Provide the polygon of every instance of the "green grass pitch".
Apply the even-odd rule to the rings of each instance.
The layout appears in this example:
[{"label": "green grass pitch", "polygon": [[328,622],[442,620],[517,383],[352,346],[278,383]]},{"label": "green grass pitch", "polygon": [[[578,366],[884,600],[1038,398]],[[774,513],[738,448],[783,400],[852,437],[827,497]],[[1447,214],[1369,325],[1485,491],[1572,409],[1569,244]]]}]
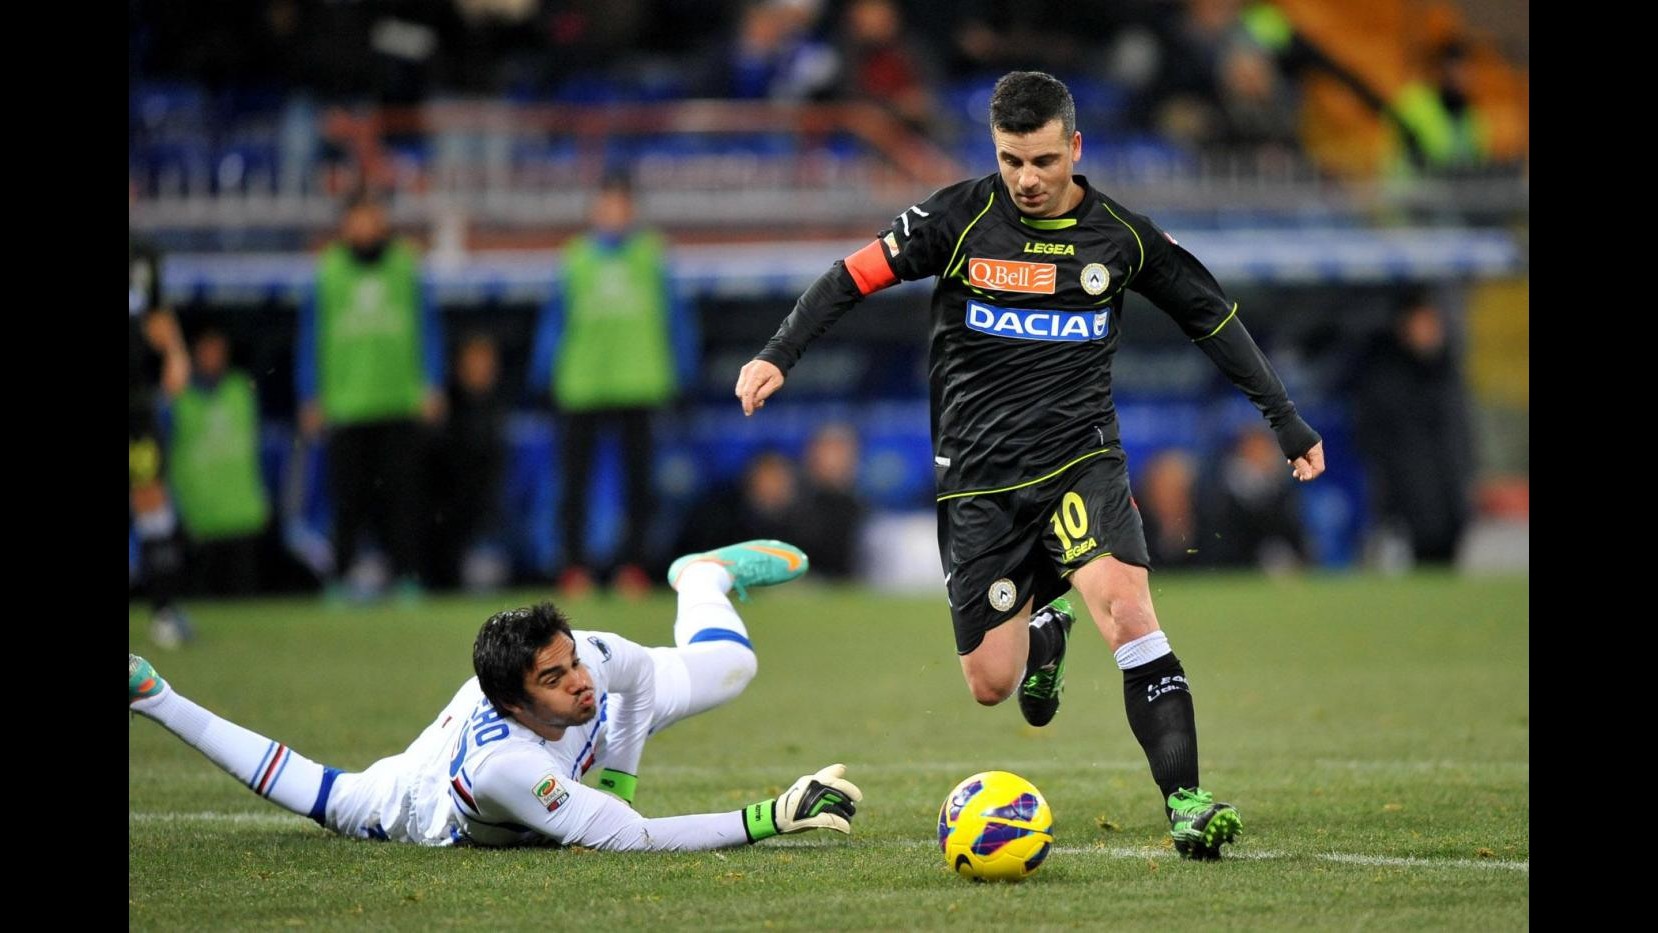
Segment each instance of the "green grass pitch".
[{"label": "green grass pitch", "polygon": [[[973,703],[961,679],[942,595],[906,599],[801,583],[759,591],[741,609],[760,658],[758,678],[736,702],[666,730],[647,745],[636,804],[647,816],[731,809],[778,793],[799,775],[839,760],[866,793],[850,838],[820,831],[721,852],[620,855],[577,850],[436,850],[339,838],[262,800],[154,723],[134,717],[129,730],[129,927],[136,929],[307,928],[870,929],[964,928],[1516,929],[1529,926],[1529,603],[1527,579],[1193,576],[1157,574],[1152,581],[1160,619],[1194,684],[1205,787],[1241,809],[1246,831],[1222,863],[1183,863],[1168,846],[1158,794],[1123,714],[1121,676],[1086,618],[1077,622],[1062,710],[1048,729],[1027,728],[1012,702],[988,710]],[[470,673],[470,640],[488,613],[536,598],[521,592],[491,599],[435,598],[418,608],[331,609],[311,600],[192,604],[200,642],[173,654],[149,644],[143,608],[129,609],[129,643],[188,697],[317,761],[355,770],[405,747]],[[946,872],[933,830],[941,799],[961,777],[985,769],[1015,770],[1041,788],[1056,814],[1056,849],[1034,877],[1020,885],[972,885]],[[638,604],[602,597],[567,605],[578,627],[615,631],[646,644],[670,643],[674,600],[666,593]]]}]

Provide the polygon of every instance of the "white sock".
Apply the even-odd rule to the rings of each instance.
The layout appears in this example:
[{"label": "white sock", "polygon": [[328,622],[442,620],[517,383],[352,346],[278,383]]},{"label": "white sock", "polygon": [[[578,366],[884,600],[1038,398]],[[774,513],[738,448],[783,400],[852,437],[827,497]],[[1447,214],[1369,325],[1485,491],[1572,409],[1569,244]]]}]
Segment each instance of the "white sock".
[{"label": "white sock", "polygon": [[698,561],[686,566],[679,576],[676,587],[678,591],[677,612],[674,628],[675,644],[681,647],[708,642],[723,641],[739,644],[751,650],[746,629],[727,595],[734,582],[725,567],[712,561]]},{"label": "white sock", "polygon": [[156,721],[260,795],[294,813],[321,821],[328,794],[338,770],[314,763],[279,743],[220,717],[177,693],[170,686],[159,695],[131,703],[130,709]]},{"label": "white sock", "polygon": [[694,589],[706,586],[712,586],[722,593],[728,592],[735,583],[726,567],[713,559],[693,561],[685,566],[674,585],[675,589],[683,592],[688,586]]},{"label": "white sock", "polygon": [[1146,664],[1173,652],[1164,631],[1158,630],[1125,643],[1113,653],[1119,669],[1126,670]]}]

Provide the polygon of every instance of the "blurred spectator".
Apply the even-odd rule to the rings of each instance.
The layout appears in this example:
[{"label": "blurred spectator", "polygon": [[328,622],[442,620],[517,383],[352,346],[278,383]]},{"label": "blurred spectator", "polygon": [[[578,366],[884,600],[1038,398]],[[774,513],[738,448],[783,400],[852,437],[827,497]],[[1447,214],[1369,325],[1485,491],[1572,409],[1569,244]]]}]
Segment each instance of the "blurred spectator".
[{"label": "blurred spectator", "polygon": [[1222,52],[1218,77],[1219,125],[1209,141],[1210,145],[1234,150],[1271,148],[1281,153],[1293,153],[1298,147],[1298,118],[1295,101],[1287,82],[1272,57],[1252,42],[1234,42]]},{"label": "blurred spectator", "polygon": [[[163,301],[161,286],[162,258],[155,246],[134,237],[129,229],[129,514],[139,545],[139,569],[152,611],[151,637],[159,647],[176,648],[194,636],[189,623],[175,602],[184,570],[184,542],[165,480],[165,463],[159,437],[158,415],[163,396],[179,394],[188,382],[190,362],[177,321]],[[136,193],[129,185],[129,206]]]},{"label": "blurred spectator", "polygon": [[[676,554],[709,550],[733,541],[761,538],[789,539],[798,536],[815,522],[819,516],[804,510],[795,463],[779,451],[760,452],[746,465],[739,489],[718,489],[693,505],[675,547]],[[806,551],[816,570],[818,560],[811,550]]]},{"label": "blurred spectator", "polygon": [[842,579],[851,577],[857,568],[859,538],[867,509],[856,488],[859,453],[859,441],[856,433],[848,424],[831,424],[817,431],[809,442],[804,454],[805,488],[802,498],[804,520],[792,539],[809,555],[813,572],[829,578]]},{"label": "blurred spectator", "polygon": [[[618,552],[630,561],[646,554],[647,563],[658,556],[647,551],[647,532],[656,513],[651,475],[655,457],[651,420],[653,413],[669,405],[696,370],[696,337],[687,311],[676,298],[671,284],[666,242],[658,232],[637,226],[631,177],[618,171],[607,174],[589,208],[590,231],[570,241],[562,256],[562,291],[555,291],[542,313],[530,370],[531,388],[538,394],[549,392],[561,419],[564,481],[562,588],[575,596],[594,584],[585,542],[589,501],[593,488],[592,465],[600,430],[620,431],[625,475],[624,539]],[[640,566],[628,562],[607,574],[621,590],[637,593],[649,587],[649,577]]]},{"label": "blurred spectator", "polygon": [[951,22],[952,70],[959,76],[1033,68],[1060,74],[1095,67],[1098,50],[1121,10],[1109,8],[1107,4],[1074,3],[1063,0],[958,0],[939,10],[940,4],[929,2],[921,5],[941,15],[954,15],[952,20],[933,20],[917,16],[915,20],[926,24]]},{"label": "blurred spectator", "polygon": [[451,79],[455,89],[468,93],[490,93],[507,88],[537,85],[544,79],[539,64],[545,44],[542,30],[538,29],[539,0],[453,0],[461,27],[455,35],[445,38],[451,49]]},{"label": "blurred spectator", "polygon": [[471,590],[489,590],[506,583],[510,568],[504,549],[501,506],[506,460],[505,424],[508,404],[500,388],[500,363],[497,342],[488,334],[474,333],[461,341],[449,390],[449,412],[435,468],[434,514],[441,517],[432,543],[438,554],[437,565],[444,576],[457,572],[461,584]]},{"label": "blurred spectator", "polygon": [[[1278,72],[1287,84],[1292,98],[1299,85],[1315,72],[1331,78],[1344,86],[1369,109],[1383,118],[1398,124],[1397,118],[1382,96],[1357,73],[1332,57],[1324,48],[1300,31],[1275,3],[1256,0],[1245,5],[1240,14],[1241,23],[1255,46],[1270,56]],[[1414,146],[1414,136],[1407,132],[1403,135],[1408,144]]]},{"label": "blurred spectator", "polygon": [[259,410],[253,381],[243,370],[230,368],[230,343],[222,330],[207,327],[194,339],[193,370],[188,386],[173,399],[169,412],[171,482],[183,520],[192,542],[192,560],[199,591],[217,595],[245,596],[258,590],[261,539],[270,516],[270,499],[260,471]]},{"label": "blurred spectator", "polygon": [[842,97],[875,102],[892,111],[916,129],[930,132],[940,109],[929,86],[928,68],[919,51],[907,40],[902,13],[895,0],[854,0],[845,10],[842,44]]},{"label": "blurred spectator", "polygon": [[418,597],[424,515],[425,425],[436,425],[444,415],[443,376],[444,356],[438,313],[423,283],[420,258],[412,246],[392,237],[384,205],[370,193],[360,192],[347,203],[339,240],[321,253],[314,290],[301,310],[296,350],[296,382],[302,434],[313,439],[326,430],[334,508],[335,565],[343,575],[352,571],[363,532],[371,529],[386,552],[403,596]]},{"label": "blurred spectator", "polygon": [[1249,149],[1266,146],[1288,151],[1297,147],[1297,116],[1294,97],[1274,57],[1262,44],[1243,17],[1243,0],[1187,0],[1178,22],[1163,27],[1159,77],[1145,88],[1151,95],[1151,124],[1166,136],[1190,146],[1205,149]]},{"label": "blurred spectator", "polygon": [[1391,110],[1408,135],[1408,142],[1401,140],[1401,147],[1408,159],[1401,158],[1397,169],[1404,173],[1412,169],[1430,173],[1445,173],[1479,168],[1490,161],[1490,132],[1485,115],[1475,106],[1470,96],[1471,74],[1470,49],[1463,40],[1451,38],[1431,51],[1426,78],[1407,82],[1394,96]]},{"label": "blurred spectator", "polygon": [[1300,516],[1294,480],[1272,432],[1263,427],[1252,426],[1238,434],[1220,462],[1216,476],[1206,486],[1200,505],[1205,529],[1201,552],[1205,563],[1213,566],[1258,567],[1268,572],[1291,570],[1309,561],[1307,537]]},{"label": "blurred spectator", "polygon": [[1194,492],[1197,475],[1196,461],[1190,453],[1172,447],[1154,456],[1142,474],[1136,499],[1154,569],[1165,569],[1194,566],[1202,562],[1204,556],[1200,550],[1198,516]]},{"label": "blurred spectator", "polygon": [[823,0],[755,0],[745,7],[724,64],[728,70],[724,86],[715,90],[718,95],[738,99],[765,99],[792,102],[820,99],[831,93],[841,65],[834,49],[815,34],[815,25],[821,11]]},{"label": "blurred spectator", "polygon": [[1366,462],[1372,520],[1378,534],[1404,536],[1416,561],[1441,564],[1451,561],[1470,517],[1475,466],[1467,393],[1443,314],[1427,292],[1411,292],[1397,309],[1391,330],[1379,336],[1358,368],[1355,402],[1356,438]]}]

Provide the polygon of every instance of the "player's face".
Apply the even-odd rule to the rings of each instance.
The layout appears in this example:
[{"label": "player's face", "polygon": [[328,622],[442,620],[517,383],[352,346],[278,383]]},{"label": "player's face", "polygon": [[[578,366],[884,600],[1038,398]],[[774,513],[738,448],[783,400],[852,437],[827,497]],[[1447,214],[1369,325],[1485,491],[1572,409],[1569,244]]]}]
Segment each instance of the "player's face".
[{"label": "player's face", "polygon": [[1074,132],[1067,138],[1061,121],[1057,118],[1029,134],[1015,134],[992,128],[992,134],[1001,176],[1017,207],[1024,215],[1035,217],[1051,217],[1063,214],[1075,207],[1081,197],[1081,191],[1072,181],[1073,165],[1081,156],[1081,132]]},{"label": "player's face", "polygon": [[574,641],[568,636],[560,634],[538,653],[535,661],[525,675],[525,688],[528,695],[528,704],[508,710],[523,724],[538,732],[538,726],[559,729],[584,724],[593,718],[597,710],[595,693],[591,676],[575,651]]}]

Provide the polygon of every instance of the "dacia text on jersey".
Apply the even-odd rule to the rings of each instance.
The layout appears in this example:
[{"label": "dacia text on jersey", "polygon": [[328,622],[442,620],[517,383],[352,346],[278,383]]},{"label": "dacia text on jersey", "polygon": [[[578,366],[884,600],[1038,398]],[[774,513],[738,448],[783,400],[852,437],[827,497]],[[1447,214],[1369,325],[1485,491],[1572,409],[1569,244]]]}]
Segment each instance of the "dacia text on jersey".
[{"label": "dacia text on jersey", "polygon": [[969,300],[967,304],[966,324],[971,329],[993,335],[1018,339],[1050,341],[1081,342],[1102,339],[1108,335],[1110,307],[1092,313],[1037,309],[1020,309],[999,307]]}]

